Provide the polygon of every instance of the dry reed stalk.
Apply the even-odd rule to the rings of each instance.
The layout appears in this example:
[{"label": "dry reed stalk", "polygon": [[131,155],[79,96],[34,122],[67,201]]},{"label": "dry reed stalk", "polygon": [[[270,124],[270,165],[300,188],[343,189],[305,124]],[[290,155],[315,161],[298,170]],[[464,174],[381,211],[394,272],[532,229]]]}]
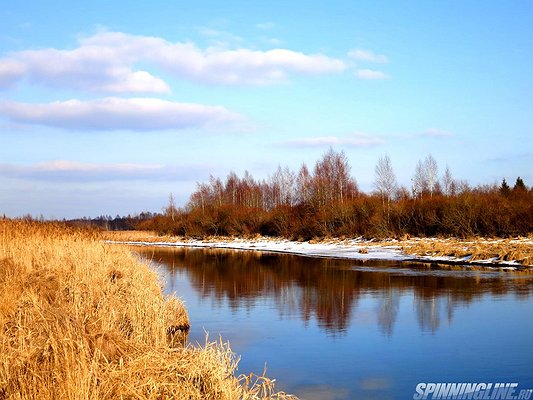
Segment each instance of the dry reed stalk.
[{"label": "dry reed stalk", "polygon": [[157,242],[163,240],[163,236],[159,236],[156,232],[150,231],[137,231],[132,230],[128,231],[102,231],[102,236],[105,240],[121,242]]},{"label": "dry reed stalk", "polygon": [[246,378],[233,375],[238,361],[226,343],[208,343],[202,347],[185,347],[176,345],[175,336],[188,329],[188,317],[182,302],[174,297],[163,297],[156,273],[132,256],[125,247],[105,245],[99,232],[66,227],[58,224],[0,220],[0,398],[19,399],[228,399],[293,398],[282,393],[275,393],[271,382],[263,376],[251,386]]},{"label": "dry reed stalk", "polygon": [[533,242],[529,239],[491,239],[477,238],[469,240],[425,238],[426,239],[409,239],[398,243],[406,253],[415,255],[434,256],[448,256],[460,258],[468,257],[469,261],[492,260],[497,262],[508,261],[516,261],[523,266],[533,266]]}]

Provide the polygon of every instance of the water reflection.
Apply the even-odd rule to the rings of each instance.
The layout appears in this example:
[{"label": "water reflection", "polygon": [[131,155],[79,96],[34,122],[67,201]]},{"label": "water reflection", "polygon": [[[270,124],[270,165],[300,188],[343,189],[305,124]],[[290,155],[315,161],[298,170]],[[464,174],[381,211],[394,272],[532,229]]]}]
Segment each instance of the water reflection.
[{"label": "water reflection", "polygon": [[388,288],[384,288],[381,293],[377,311],[378,319],[378,325],[382,333],[388,335],[392,335],[395,322],[399,311],[400,295],[399,289],[389,286]]},{"label": "water reflection", "polygon": [[251,308],[260,300],[267,298],[272,299],[280,316],[297,316],[306,322],[315,317],[320,328],[333,335],[343,334],[348,328],[361,298],[371,295],[376,301],[375,311],[378,328],[385,336],[393,335],[401,307],[409,307],[400,301],[404,294],[410,294],[413,299],[414,313],[421,331],[435,333],[445,321],[451,325],[456,307],[466,305],[485,295],[498,296],[513,294],[520,299],[527,299],[533,291],[533,285],[531,276],[500,272],[476,271],[452,271],[432,270],[429,266],[415,265],[410,266],[379,262],[355,265],[355,261],[308,258],[289,255],[253,252],[237,252],[229,250],[196,249],[136,248],[143,256],[165,266],[168,274],[168,291],[174,291],[172,284],[177,273],[185,273],[192,286],[203,299],[211,298],[218,302],[226,301],[231,309]]}]

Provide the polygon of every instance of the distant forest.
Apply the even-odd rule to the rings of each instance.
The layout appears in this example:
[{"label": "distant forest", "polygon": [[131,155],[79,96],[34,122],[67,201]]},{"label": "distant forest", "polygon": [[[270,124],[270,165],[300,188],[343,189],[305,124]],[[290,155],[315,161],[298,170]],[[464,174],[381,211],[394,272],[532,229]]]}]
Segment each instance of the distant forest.
[{"label": "distant forest", "polygon": [[213,235],[229,235],[246,236],[255,235],[278,236],[299,240],[328,237],[357,237],[376,238],[414,236],[491,236],[508,237],[533,233],[533,189],[527,187],[519,176],[511,186],[504,178],[502,183],[472,187],[465,181],[456,180],[447,166],[441,175],[437,163],[431,154],[417,163],[410,188],[398,185],[390,158],[386,155],[379,158],[375,167],[374,189],[370,194],[360,191],[356,181],[350,174],[351,169],[346,154],[329,149],[315,164],[311,171],[305,164],[296,172],[280,166],[267,180],[256,180],[248,171],[241,177],[232,172],[223,180],[212,175],[208,182],[198,184],[185,208],[178,208],[171,194],[168,204],[160,214],[147,213],[116,224],[114,220],[105,221],[108,229],[136,229],[156,231],[161,234],[201,237]]}]

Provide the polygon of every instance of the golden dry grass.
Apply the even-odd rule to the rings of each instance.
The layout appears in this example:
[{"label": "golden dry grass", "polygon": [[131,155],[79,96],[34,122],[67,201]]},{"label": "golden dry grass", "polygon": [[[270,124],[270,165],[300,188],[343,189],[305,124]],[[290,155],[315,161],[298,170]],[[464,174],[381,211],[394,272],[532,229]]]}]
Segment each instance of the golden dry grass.
[{"label": "golden dry grass", "polygon": [[197,347],[176,345],[176,337],[168,332],[182,335],[188,326],[188,317],[182,302],[176,298],[163,296],[157,274],[123,248],[104,244],[100,233],[70,228],[55,224],[0,220],[0,399],[235,399],[292,398],[282,393],[275,393],[272,382],[266,377],[234,376],[237,359],[227,344],[207,342],[205,346]]},{"label": "golden dry grass", "polygon": [[505,261],[516,261],[523,266],[529,266],[533,265],[533,240],[524,238],[518,239],[491,239],[477,238],[469,240],[434,238],[426,238],[422,239],[408,239],[400,241],[399,244],[407,254],[423,256],[448,256],[460,258],[466,258],[470,261],[492,260],[499,263]]},{"label": "golden dry grass", "polygon": [[163,241],[170,238],[170,236],[159,236],[156,232],[150,231],[102,231],[102,235],[105,240],[124,242],[130,242],[147,241],[152,242]]}]

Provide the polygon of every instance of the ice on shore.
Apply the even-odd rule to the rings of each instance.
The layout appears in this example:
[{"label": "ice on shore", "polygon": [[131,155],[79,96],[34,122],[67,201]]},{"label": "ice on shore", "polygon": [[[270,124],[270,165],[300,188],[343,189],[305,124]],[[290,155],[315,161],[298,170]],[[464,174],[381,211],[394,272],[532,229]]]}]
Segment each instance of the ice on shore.
[{"label": "ice on shore", "polygon": [[[281,253],[292,254],[313,257],[337,258],[357,260],[406,261],[437,262],[469,265],[473,263],[467,257],[459,258],[460,257],[443,256],[411,255],[403,252],[401,246],[377,244],[373,241],[366,241],[362,239],[342,240],[332,240],[328,242],[319,242],[315,243],[290,241],[285,239],[247,239],[236,238],[221,240],[205,240],[183,239],[179,241],[152,241],[119,242],[124,244],[148,246],[173,247],[210,248],[238,250],[250,250]],[[507,269],[515,269],[521,265],[517,261],[499,262],[495,259],[477,260],[474,264]]]}]

